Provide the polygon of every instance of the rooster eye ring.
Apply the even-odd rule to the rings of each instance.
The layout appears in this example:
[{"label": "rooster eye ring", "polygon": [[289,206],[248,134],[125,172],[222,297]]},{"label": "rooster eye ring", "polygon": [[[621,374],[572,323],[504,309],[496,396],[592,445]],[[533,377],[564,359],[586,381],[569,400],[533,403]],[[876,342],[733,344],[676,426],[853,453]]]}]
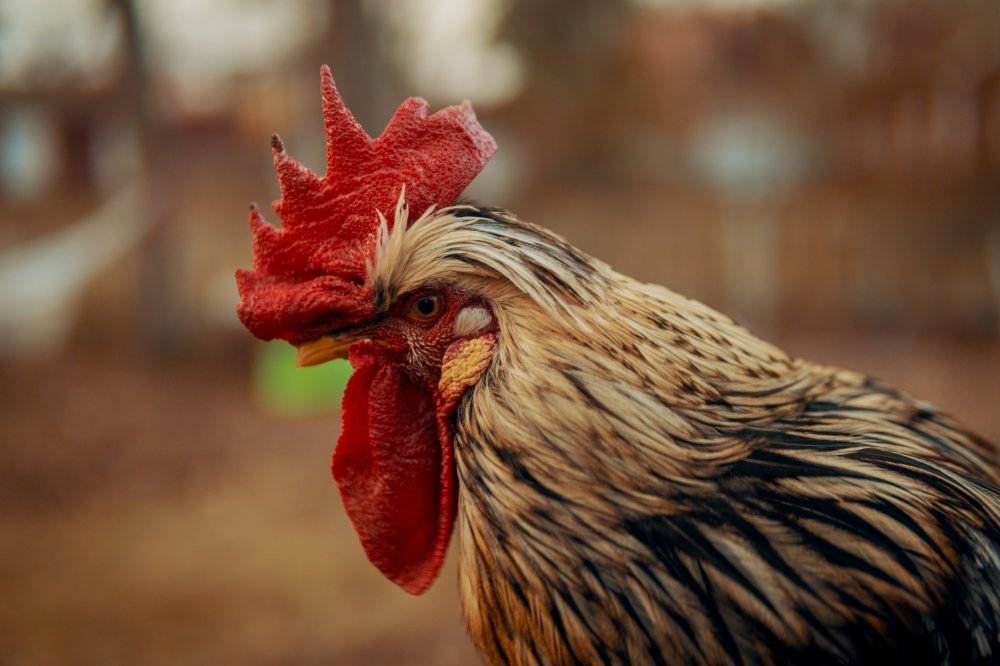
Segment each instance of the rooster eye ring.
[{"label": "rooster eye ring", "polygon": [[431,293],[418,293],[411,297],[404,308],[405,316],[412,321],[419,323],[427,323],[436,319],[442,309],[442,299],[439,294]]}]

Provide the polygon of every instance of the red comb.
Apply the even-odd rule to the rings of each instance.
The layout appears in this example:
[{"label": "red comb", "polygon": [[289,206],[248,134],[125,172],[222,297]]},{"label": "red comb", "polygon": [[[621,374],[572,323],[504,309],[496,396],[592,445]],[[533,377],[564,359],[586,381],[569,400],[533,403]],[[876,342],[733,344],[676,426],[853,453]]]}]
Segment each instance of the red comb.
[{"label": "red comb", "polygon": [[318,335],[319,328],[333,328],[355,322],[372,314],[365,287],[366,265],[372,256],[378,222],[377,211],[386,212],[389,224],[404,185],[409,208],[418,215],[431,206],[451,206],[492,155],[497,144],[478,122],[468,102],[429,114],[427,101],[410,97],[400,106],[379,138],[370,138],[344,104],[336,88],[329,68],[324,65],[320,71],[327,146],[327,174],[321,177],[288,156],[277,135],[271,142],[282,197],[272,205],[282,222],[280,230],[268,224],[254,205],[249,217],[254,236],[254,269],[236,271],[241,300],[237,315],[255,336],[264,339],[281,338],[297,343]]}]

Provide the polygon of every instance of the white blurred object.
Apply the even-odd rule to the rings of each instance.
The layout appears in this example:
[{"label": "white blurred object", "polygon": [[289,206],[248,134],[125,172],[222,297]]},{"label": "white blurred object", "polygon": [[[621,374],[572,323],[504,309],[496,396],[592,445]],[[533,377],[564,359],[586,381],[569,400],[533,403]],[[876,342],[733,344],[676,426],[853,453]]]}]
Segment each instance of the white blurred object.
[{"label": "white blurred object", "polygon": [[398,62],[424,97],[434,102],[445,101],[450,103],[467,98],[481,107],[504,103],[517,96],[524,82],[524,64],[513,45],[495,42],[494,35],[507,9],[504,0],[374,0],[374,7],[391,32]]},{"label": "white blurred object", "polygon": [[708,118],[702,123],[692,141],[690,159],[701,179],[715,191],[727,199],[743,203],[768,201],[785,193],[804,180],[815,166],[817,149],[808,142],[806,135],[793,124],[764,112],[748,111],[734,111]]},{"label": "white blurred object", "polygon": [[42,2],[25,2],[21,0],[0,0],[0,86],[11,86],[28,81],[34,84],[50,85],[70,76],[76,84],[91,82],[111,70],[121,39],[120,23],[115,13],[108,10],[105,0],[46,0]]},{"label": "white blurred object", "polygon": [[39,197],[49,186],[54,172],[56,147],[49,115],[45,109],[30,105],[10,109],[0,120],[0,191],[4,198],[13,201],[26,201]]},{"label": "white blurred object", "polygon": [[184,108],[194,110],[209,110],[225,104],[228,84],[231,79],[264,71],[279,71],[290,66],[303,44],[309,44],[320,34],[329,18],[328,4],[322,0],[187,0],[137,0],[136,4],[146,40],[144,45],[150,56],[150,65],[157,75],[167,80]]},{"label": "white blurred object", "polygon": [[100,273],[135,246],[150,229],[150,217],[141,213],[141,185],[134,182],[118,192],[96,211],[69,226],[25,244],[8,249],[0,255],[0,356],[42,356],[57,353],[66,342],[77,314],[77,305],[83,291]]}]

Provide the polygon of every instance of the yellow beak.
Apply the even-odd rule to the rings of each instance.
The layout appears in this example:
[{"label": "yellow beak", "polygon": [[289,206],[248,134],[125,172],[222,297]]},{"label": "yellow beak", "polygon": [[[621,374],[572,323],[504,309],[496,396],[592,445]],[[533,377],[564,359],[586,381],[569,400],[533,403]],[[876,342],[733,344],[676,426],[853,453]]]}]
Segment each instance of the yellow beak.
[{"label": "yellow beak", "polygon": [[309,342],[303,343],[297,346],[296,367],[306,367],[320,364],[333,359],[347,358],[350,346],[360,338],[349,335],[342,335],[338,336],[325,336]]}]

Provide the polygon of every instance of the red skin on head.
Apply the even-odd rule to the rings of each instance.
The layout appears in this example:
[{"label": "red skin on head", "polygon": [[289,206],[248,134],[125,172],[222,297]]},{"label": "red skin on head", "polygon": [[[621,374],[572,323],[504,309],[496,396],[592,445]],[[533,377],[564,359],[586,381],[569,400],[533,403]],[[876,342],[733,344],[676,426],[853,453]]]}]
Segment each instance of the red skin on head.
[{"label": "red skin on head", "polygon": [[254,235],[254,269],[236,271],[241,300],[237,314],[251,332],[262,339],[282,338],[297,344],[308,339],[302,331],[322,318],[331,331],[373,316],[365,283],[367,262],[373,258],[379,211],[386,213],[391,230],[391,216],[404,185],[413,219],[430,207],[451,205],[497,149],[494,140],[478,123],[469,103],[448,107],[428,116],[428,103],[416,97],[404,101],[378,139],[369,137],[347,109],[335,86],[329,68],[322,67],[322,92],[327,144],[327,174],[321,177],[288,156],[276,135],[271,144],[282,197],[272,205],[283,223],[280,230],[267,223],[255,206],[249,217]]},{"label": "red skin on head", "polygon": [[350,359],[355,371],[350,380],[343,404],[343,431],[335,451],[332,469],[339,486],[345,507],[373,564],[389,578],[412,594],[422,593],[434,579],[443,561],[454,518],[456,496],[450,434],[443,440],[438,437],[437,417],[432,395],[403,372],[373,345],[360,343],[351,348]]},{"label": "red skin on head", "polygon": [[[366,341],[353,345],[349,356],[355,371],[350,380],[343,407],[344,429],[335,452],[332,469],[348,511],[370,560],[388,577],[413,595],[421,593],[433,582],[444,560],[456,512],[457,492],[451,437],[451,418],[456,400],[442,399],[437,389],[443,355],[454,342],[454,316],[471,301],[461,294],[446,292],[443,314],[429,325],[410,322],[401,314],[393,314],[371,332],[382,344]],[[404,360],[414,355],[422,360],[414,365]]]},{"label": "red skin on head", "polygon": [[[367,288],[367,264],[373,260],[379,210],[390,218],[404,185],[413,220],[431,206],[449,207],[495,152],[496,144],[476,120],[468,103],[428,114],[427,102],[414,98],[403,102],[380,137],[371,139],[345,107],[327,67],[322,68],[322,90],[327,146],[327,175],[320,177],[288,156],[276,135],[272,143],[275,167],[281,187],[281,199],[272,205],[282,221],[281,229],[269,225],[254,206],[249,219],[254,235],[253,270],[238,270],[236,277],[241,299],[237,316],[254,335],[263,339],[281,338],[298,345],[347,327],[352,329],[379,318]],[[363,341],[351,348],[350,359],[355,369],[343,401],[344,424],[332,466],[347,510],[371,561],[388,577],[414,595],[428,588],[441,566],[454,519],[456,499],[450,420],[456,397],[443,401],[437,391],[442,356],[453,341],[454,318],[464,301],[456,294],[447,294],[444,313],[431,324],[416,324],[391,313],[369,332],[390,347]]]}]

